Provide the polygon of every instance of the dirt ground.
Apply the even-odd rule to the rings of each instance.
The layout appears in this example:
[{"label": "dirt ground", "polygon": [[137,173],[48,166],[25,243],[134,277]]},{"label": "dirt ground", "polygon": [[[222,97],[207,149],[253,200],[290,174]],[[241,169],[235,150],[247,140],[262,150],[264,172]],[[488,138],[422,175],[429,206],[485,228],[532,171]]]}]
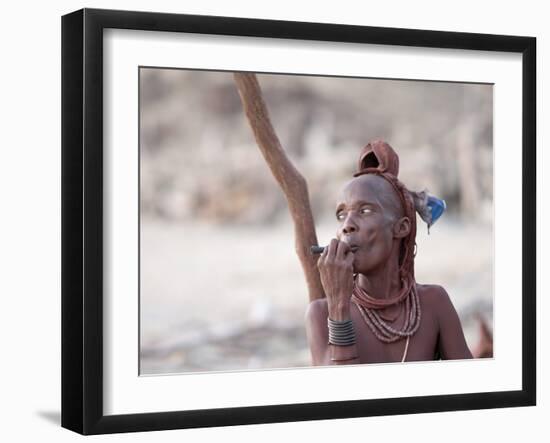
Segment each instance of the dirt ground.
[{"label": "dirt ground", "polygon": [[[293,249],[293,228],[288,222],[269,226],[236,226],[181,223],[172,223],[144,217],[141,226],[141,273],[140,308],[141,374],[161,374],[194,371],[219,371],[308,366],[311,362],[304,327],[304,315],[308,300],[300,265]],[[416,278],[419,283],[438,283],[446,288],[460,316],[468,344],[472,347],[479,339],[474,314],[480,311],[492,326],[493,306],[493,284],[492,280],[493,246],[492,226],[488,224],[464,224],[454,218],[439,220],[428,236],[425,225],[419,224],[417,237]],[[320,243],[326,243],[335,233],[335,223],[331,221],[318,223],[317,230]]]}]

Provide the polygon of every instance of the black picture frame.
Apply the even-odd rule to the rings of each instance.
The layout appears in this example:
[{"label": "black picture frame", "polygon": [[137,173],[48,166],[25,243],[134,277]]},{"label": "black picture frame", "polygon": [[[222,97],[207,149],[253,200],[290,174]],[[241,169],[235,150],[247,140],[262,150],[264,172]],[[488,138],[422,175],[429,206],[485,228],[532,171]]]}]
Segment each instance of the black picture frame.
[{"label": "black picture frame", "polygon": [[[526,37],[386,28],[192,15],[84,9],[62,16],[62,426],[82,434],[94,434],[328,419],[475,409],[527,406],[536,404],[536,107],[536,38]],[[104,415],[103,408],[103,148],[103,31],[109,28],[156,31],[186,32],[235,36],[361,43],[432,48],[447,48],[518,53],[522,55],[522,202],[522,389],[514,391],[309,403],[119,415]]]}]

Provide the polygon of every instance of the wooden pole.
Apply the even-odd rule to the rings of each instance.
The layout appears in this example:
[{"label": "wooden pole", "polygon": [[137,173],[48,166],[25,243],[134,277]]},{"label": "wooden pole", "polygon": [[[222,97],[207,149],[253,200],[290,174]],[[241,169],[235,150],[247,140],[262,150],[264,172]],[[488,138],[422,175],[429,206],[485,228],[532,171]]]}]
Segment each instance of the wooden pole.
[{"label": "wooden pole", "polygon": [[313,216],[311,210],[306,180],[293,164],[282,147],[271,123],[266,105],[263,99],[261,89],[255,74],[249,73],[235,73],[234,77],[240,96],[245,113],[259,148],[271,171],[284,193],[294,225],[295,239],[295,249],[302,266],[308,289],[309,300],[311,301],[325,296],[317,266],[317,256],[313,256],[310,251],[310,245],[318,245]]}]

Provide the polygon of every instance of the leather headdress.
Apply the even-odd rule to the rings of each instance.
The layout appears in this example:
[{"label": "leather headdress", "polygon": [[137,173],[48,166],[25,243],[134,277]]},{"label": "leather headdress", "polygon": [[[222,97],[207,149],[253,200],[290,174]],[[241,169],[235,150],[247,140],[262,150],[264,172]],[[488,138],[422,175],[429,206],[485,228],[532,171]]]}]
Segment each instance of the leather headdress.
[{"label": "leather headdress", "polygon": [[380,140],[376,140],[367,144],[360,153],[358,164],[358,169],[354,177],[365,174],[373,174],[381,176],[391,184],[399,198],[401,202],[405,216],[409,217],[411,224],[411,229],[409,234],[404,238],[402,242],[399,261],[401,277],[414,278],[414,262],[416,231],[416,216],[414,199],[412,195],[402,182],[398,180],[399,166],[399,157],[392,147],[384,141]]}]

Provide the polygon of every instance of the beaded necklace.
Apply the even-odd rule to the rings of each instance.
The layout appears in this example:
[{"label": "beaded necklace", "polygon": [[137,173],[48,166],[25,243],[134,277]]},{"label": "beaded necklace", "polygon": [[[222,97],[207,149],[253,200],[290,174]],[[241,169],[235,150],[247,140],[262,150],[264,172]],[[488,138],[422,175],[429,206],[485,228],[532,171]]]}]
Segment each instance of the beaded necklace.
[{"label": "beaded necklace", "polygon": [[[388,343],[392,343],[404,338],[409,338],[418,330],[421,318],[421,310],[416,285],[413,280],[411,285],[405,286],[398,296],[392,299],[388,299],[380,300],[368,295],[364,289],[355,284],[354,287],[351,300],[355,303],[362,317],[373,333],[379,340]],[[378,311],[383,308],[398,303],[403,303],[405,314],[405,320],[403,325],[400,329],[396,329],[388,323],[388,319],[384,319]]]}]

